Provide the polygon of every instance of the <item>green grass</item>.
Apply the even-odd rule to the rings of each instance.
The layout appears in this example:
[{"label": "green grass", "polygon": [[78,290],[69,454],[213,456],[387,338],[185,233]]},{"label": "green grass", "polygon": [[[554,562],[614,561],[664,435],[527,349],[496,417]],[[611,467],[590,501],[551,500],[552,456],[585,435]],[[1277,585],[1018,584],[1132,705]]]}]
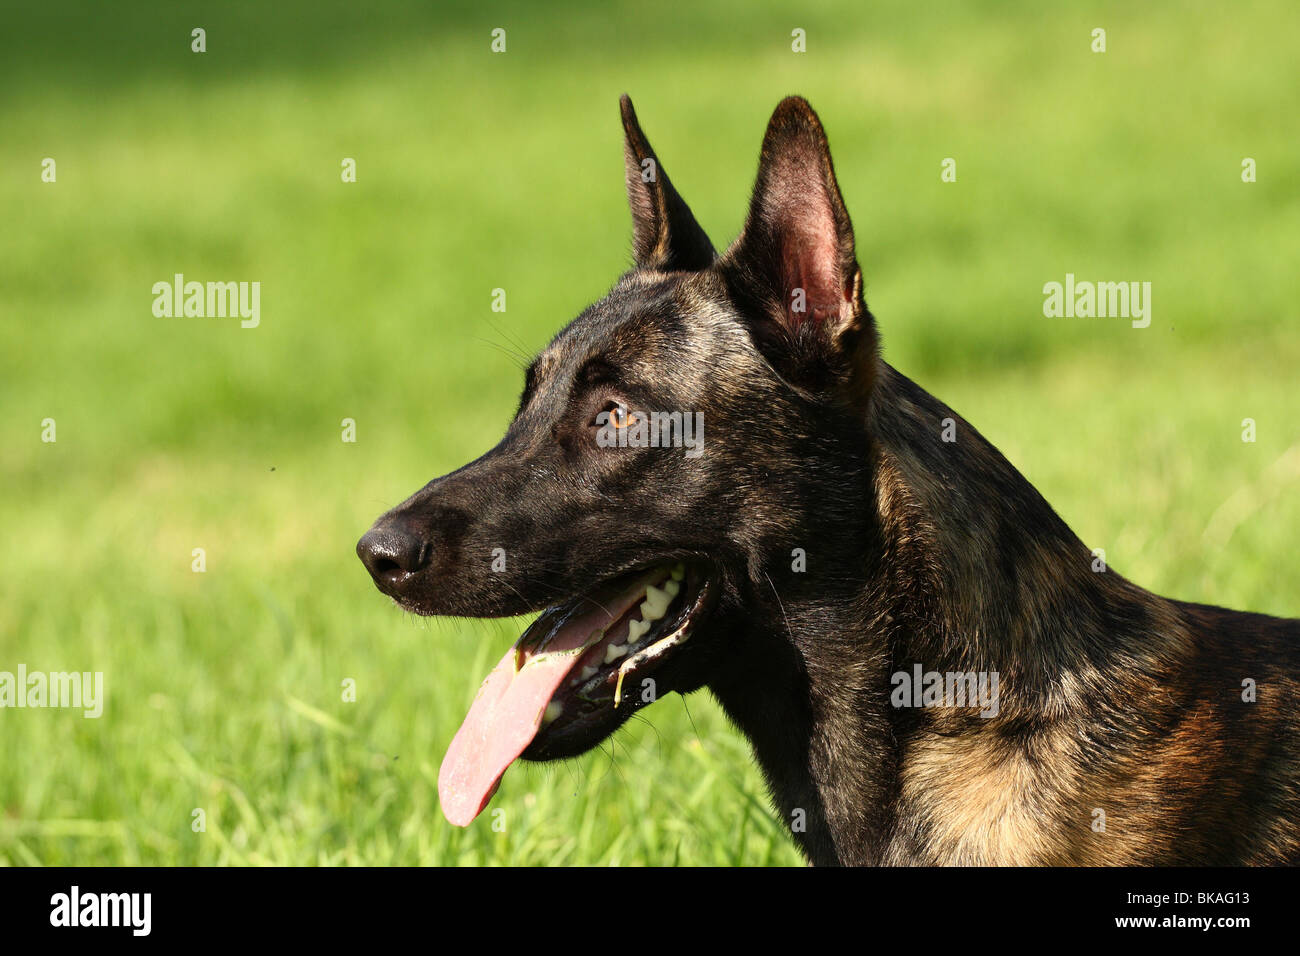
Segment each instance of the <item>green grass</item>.
[{"label": "green grass", "polygon": [[[513,768],[495,799],[505,830],[488,813],[463,832],[443,822],[435,795],[437,764],[479,681],[523,624],[419,620],[402,615],[375,592],[351,550],[370,520],[428,480],[487,450],[506,425],[521,383],[515,349],[536,350],[628,264],[617,95],[628,90],[667,169],[719,245],[740,227],[765,119],[782,94],[807,94],[827,125],[888,359],[976,423],[1116,569],[1162,594],[1300,616],[1299,304],[1300,188],[1294,48],[1300,18],[1293,3],[1091,5],[856,3],[815,11],[739,1],[665,15],[640,3],[566,9],[530,4],[40,4],[6,12],[0,36],[0,553],[0,670],[103,670],[109,702],[99,721],[56,710],[0,710],[0,863],[798,864],[800,858],[772,815],[746,746],[706,694],[663,700],[598,752],[565,764]],[[1154,322],[1142,331],[1121,320],[1045,320],[1040,287],[1065,275],[1154,283]],[[154,319],[150,286],[174,274],[262,282],[261,328],[215,319]],[[489,53],[489,30],[507,28],[508,53]],[[208,53],[189,53],[192,27],[208,30]],[[1092,27],[1108,29],[1108,53],[1089,52]],[[357,158],[358,183],[339,182],[342,157]],[[957,158],[958,183],[939,182],[940,160]],[[1258,160],[1258,183],[1240,182],[1242,157]],[[808,53],[790,53],[792,28],[808,30]],[[357,444],[339,441],[343,417],[358,422]],[[45,417],[57,419],[58,443],[39,441]],[[508,313],[489,310],[495,287],[507,289]],[[207,549],[207,573],[189,570],[194,547]],[[57,160],[57,184],[38,177],[45,156]],[[1246,417],[1257,420],[1258,442],[1239,440]],[[207,832],[191,832],[193,809],[206,811]]]}]

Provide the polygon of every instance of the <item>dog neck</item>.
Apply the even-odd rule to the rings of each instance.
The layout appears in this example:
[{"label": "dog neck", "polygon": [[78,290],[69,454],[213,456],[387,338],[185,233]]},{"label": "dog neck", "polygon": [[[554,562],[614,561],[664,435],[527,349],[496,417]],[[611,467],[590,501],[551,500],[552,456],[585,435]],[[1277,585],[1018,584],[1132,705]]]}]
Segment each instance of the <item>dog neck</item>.
[{"label": "dog neck", "polygon": [[[935,853],[910,834],[923,824],[923,811],[910,804],[904,778],[919,751],[913,743],[937,734],[984,735],[1042,716],[1065,675],[1098,674],[1098,661],[1149,646],[1155,632],[1162,630],[1172,655],[1182,629],[1155,621],[1167,603],[1106,570],[1037,492],[994,447],[945,405],[883,363],[868,419],[867,464],[856,473],[870,475],[870,489],[856,489],[861,515],[810,530],[823,563],[817,575],[766,570],[755,588],[753,613],[736,639],[744,644],[743,663],[709,686],[752,743],[784,821],[814,865],[934,860]],[[971,674],[977,680],[997,680],[1001,700],[993,715],[968,709],[898,707],[891,703],[892,675],[918,669]],[[827,573],[827,567],[862,568],[860,577]],[[852,495],[855,489],[819,489],[817,496]],[[1103,698],[1108,688],[1099,685],[1090,689]]]}]

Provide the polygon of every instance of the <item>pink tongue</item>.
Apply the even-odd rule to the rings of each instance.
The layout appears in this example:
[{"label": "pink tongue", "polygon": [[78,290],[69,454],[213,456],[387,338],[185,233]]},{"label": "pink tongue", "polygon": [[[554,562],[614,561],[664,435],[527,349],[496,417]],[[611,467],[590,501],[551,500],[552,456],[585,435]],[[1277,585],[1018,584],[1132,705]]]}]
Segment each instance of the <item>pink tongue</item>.
[{"label": "pink tongue", "polygon": [[463,723],[450,745],[439,771],[438,790],[443,811],[448,821],[458,826],[467,826],[486,806],[506,769],[527,747],[539,729],[548,702],[579,658],[579,654],[565,655],[528,663],[517,674],[515,670],[516,650],[512,648],[485,680]]},{"label": "pink tongue", "polygon": [[[509,765],[526,749],[540,729],[548,702],[581,659],[592,634],[617,619],[642,597],[646,586],[664,575],[651,571],[615,593],[593,594],[580,610],[568,613],[555,609],[543,613],[486,678],[444,758],[439,772],[438,791],[444,815],[453,825],[466,826],[485,808]],[[518,654],[519,647],[536,647],[541,633],[549,631],[550,637],[537,655]],[[523,665],[516,671],[516,660],[521,656]]]}]

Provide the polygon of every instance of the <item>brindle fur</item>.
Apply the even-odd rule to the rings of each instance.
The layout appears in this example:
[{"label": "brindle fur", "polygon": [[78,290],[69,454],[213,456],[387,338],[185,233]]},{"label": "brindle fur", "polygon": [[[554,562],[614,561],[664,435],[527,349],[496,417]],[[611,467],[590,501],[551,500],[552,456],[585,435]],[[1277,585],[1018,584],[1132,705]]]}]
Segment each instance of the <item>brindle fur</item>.
[{"label": "brindle fur", "polygon": [[[382,588],[417,613],[498,616],[533,611],[650,560],[706,555],[722,579],[721,596],[706,625],[660,675],[661,690],[688,692],[707,685],[752,743],[779,812],[810,861],[817,864],[1270,864],[1300,862],[1300,622],[1164,599],[1093,565],[1093,555],[1011,463],[958,415],[880,359],[876,323],[864,304],[852,233],[819,120],[803,99],[783,100],[769,125],[750,214],[741,237],[719,257],[665,175],[624,97],[623,112],[636,267],[557,336],[530,369],[517,416],[498,447],[458,471],[434,481],[378,522],[358,548]],[[705,454],[693,461],[667,449],[597,449],[586,424],[612,394],[636,408],[705,411]],[[998,672],[1001,710],[988,720],[971,708],[894,709],[889,703],[890,675],[918,663],[927,670]],[[595,739],[557,742],[547,756],[591,747],[627,718],[620,712]],[[489,555],[499,546],[510,554],[506,572],[491,572]],[[807,311],[791,310],[789,293],[805,288]],[[807,550],[807,571],[791,570],[794,548]],[[1258,684],[1258,701],[1241,699],[1247,677]],[[942,441],[944,419],[955,421],[955,442]],[[648,184],[639,174],[649,157],[658,173]],[[1096,809],[1105,811],[1105,832],[1093,831]]]}]

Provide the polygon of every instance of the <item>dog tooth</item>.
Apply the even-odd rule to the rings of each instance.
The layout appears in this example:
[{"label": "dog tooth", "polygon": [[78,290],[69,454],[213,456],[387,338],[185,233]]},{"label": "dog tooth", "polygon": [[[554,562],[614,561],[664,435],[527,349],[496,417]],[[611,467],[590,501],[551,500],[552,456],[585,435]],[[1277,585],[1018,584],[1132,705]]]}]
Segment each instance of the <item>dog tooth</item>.
[{"label": "dog tooth", "polygon": [[648,621],[640,620],[631,620],[629,623],[626,644],[630,645],[639,639],[651,630],[651,625]]},{"label": "dog tooth", "polygon": [[681,584],[676,580],[669,580],[664,585],[664,591],[668,594],[669,598],[673,598],[680,592]]},{"label": "dog tooth", "polygon": [[598,667],[594,665],[589,665],[583,668],[580,679],[584,681],[589,679],[598,672]]},{"label": "dog tooth", "polygon": [[605,654],[604,663],[608,664],[624,656],[627,652],[627,648],[623,645],[612,644],[607,646]]},{"label": "dog tooth", "polygon": [[552,700],[547,706],[543,714],[542,725],[545,726],[550,724],[560,717],[563,711],[563,704]]},{"label": "dog tooth", "polygon": [[671,579],[676,582],[683,580],[685,573],[684,564],[678,563],[671,569]]},{"label": "dog tooth", "polygon": [[671,596],[665,591],[652,585],[646,588],[646,597],[640,608],[643,621],[651,621],[659,619],[664,615],[671,600]]}]

